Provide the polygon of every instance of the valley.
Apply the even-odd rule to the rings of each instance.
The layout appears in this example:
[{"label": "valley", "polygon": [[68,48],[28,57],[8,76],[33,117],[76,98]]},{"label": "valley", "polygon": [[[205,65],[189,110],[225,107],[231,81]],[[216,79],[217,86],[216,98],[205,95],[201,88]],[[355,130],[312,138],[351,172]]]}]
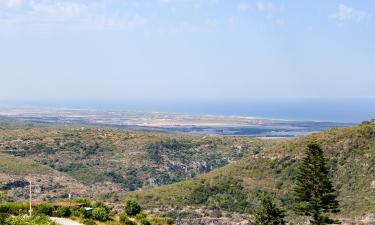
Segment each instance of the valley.
[{"label": "valley", "polygon": [[140,203],[150,215],[171,218],[178,224],[247,224],[258,205],[256,196],[259,191],[266,191],[272,194],[280,206],[285,209],[289,221],[304,222],[303,218],[294,216],[292,192],[294,176],[306,146],[310,142],[319,143],[324,150],[333,183],[338,192],[341,212],[336,217],[348,224],[357,224],[359,220],[366,224],[371,224],[371,215],[375,210],[374,165],[375,151],[375,126],[371,121],[349,128],[337,128],[300,137],[280,138],[263,138],[236,136],[221,136],[177,134],[128,130],[82,124],[66,124],[39,122],[24,120],[8,120],[1,120],[0,137],[0,180],[6,201],[21,201],[27,199],[27,181],[31,180],[37,193],[33,197],[38,201],[54,201],[72,196],[104,201],[116,208],[126,200],[133,199]]},{"label": "valley", "polygon": [[[15,180],[31,179],[36,186],[40,187],[41,191],[36,197],[41,200],[61,198],[69,195],[91,197],[101,194],[118,193],[174,183],[195,177],[239,160],[250,152],[258,152],[279,140],[265,140],[247,137],[225,137],[197,136],[116,130],[80,126],[76,127],[67,127],[63,126],[24,128],[27,124],[16,124],[11,122],[0,128],[0,182],[6,185]],[[25,190],[22,186],[8,192],[10,200],[17,200]],[[114,194],[108,201],[117,202],[122,201]]]}]

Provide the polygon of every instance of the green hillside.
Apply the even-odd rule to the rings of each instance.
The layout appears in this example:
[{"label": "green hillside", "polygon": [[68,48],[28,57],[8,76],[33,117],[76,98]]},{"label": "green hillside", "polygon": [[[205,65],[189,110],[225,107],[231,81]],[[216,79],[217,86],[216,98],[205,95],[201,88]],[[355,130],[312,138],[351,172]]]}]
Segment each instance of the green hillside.
[{"label": "green hillside", "polygon": [[[272,145],[276,141],[242,137],[223,137],[197,136],[127,131],[107,129],[100,129],[91,127],[61,126],[40,127],[36,124],[27,124],[9,123],[0,128],[0,182],[5,183],[13,179],[22,179],[31,174],[40,174],[37,185],[44,187],[42,196],[49,197],[61,196],[71,193],[78,195],[91,196],[101,193],[117,193],[136,190],[142,188],[174,183],[205,173],[239,160],[250,152],[259,152],[265,147]],[[63,185],[58,181],[63,179],[75,184]]]},{"label": "green hillside", "polygon": [[[206,208],[249,213],[253,211],[257,204],[255,197],[257,191],[266,190],[274,194],[284,208],[290,209],[292,204],[291,191],[295,170],[307,144],[312,141],[320,143],[324,150],[332,176],[334,184],[339,193],[339,198],[342,210],[341,215],[350,216],[360,215],[375,211],[375,125],[361,125],[356,127],[344,129],[335,129],[291,140],[284,141],[259,152],[250,152],[247,157],[237,162],[190,180],[171,185],[154,188],[126,194],[124,198],[134,198],[150,208],[170,206],[178,208],[189,205],[206,207]],[[230,190],[232,186],[237,186],[238,191]],[[244,203],[244,192],[247,198]]]},{"label": "green hillside", "polygon": [[22,159],[11,156],[10,155],[0,154],[0,173],[7,174],[19,175],[38,174],[42,174],[47,173],[51,169],[46,166],[36,163],[26,159]]}]

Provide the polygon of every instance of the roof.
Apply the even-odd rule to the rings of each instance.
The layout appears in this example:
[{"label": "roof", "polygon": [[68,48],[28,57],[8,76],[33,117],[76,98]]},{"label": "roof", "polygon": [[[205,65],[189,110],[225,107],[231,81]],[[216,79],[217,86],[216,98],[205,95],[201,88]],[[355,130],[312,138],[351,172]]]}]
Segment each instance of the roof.
[{"label": "roof", "polygon": [[52,204],[54,206],[64,206],[68,207],[83,206],[84,204],[84,203],[68,202],[59,201],[57,202],[32,202],[32,205],[36,206],[42,204],[47,204],[45,203]]}]

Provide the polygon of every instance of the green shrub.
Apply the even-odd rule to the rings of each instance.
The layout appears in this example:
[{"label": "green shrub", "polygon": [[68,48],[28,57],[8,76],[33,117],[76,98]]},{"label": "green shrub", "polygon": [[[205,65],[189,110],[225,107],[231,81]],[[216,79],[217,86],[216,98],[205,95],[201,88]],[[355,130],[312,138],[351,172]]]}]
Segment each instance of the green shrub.
[{"label": "green shrub", "polygon": [[54,206],[52,204],[46,203],[45,203],[38,205],[36,208],[35,213],[37,214],[41,214],[49,216],[52,216],[54,210]]},{"label": "green shrub", "polygon": [[86,210],[84,207],[80,207],[76,206],[77,207],[71,207],[70,209],[71,213],[70,217],[89,218],[91,215],[91,213],[87,211]]},{"label": "green shrub", "polygon": [[284,216],[284,211],[277,206],[273,200],[273,199],[269,193],[265,192],[259,192],[258,194],[258,198],[261,204],[260,207],[256,210],[255,217],[254,221],[250,222],[251,225],[267,225],[271,224],[284,225],[287,223],[284,220],[285,214]]},{"label": "green shrub", "polygon": [[43,215],[33,216],[35,217],[30,217],[26,215],[18,215],[20,216],[10,217],[6,219],[4,224],[1,225],[56,225],[53,221],[49,220],[49,218]]},{"label": "green shrub", "polygon": [[127,215],[132,216],[134,216],[140,213],[141,212],[141,208],[139,204],[137,204],[139,203],[133,200],[128,200],[125,204],[125,208],[124,208]]},{"label": "green shrub", "polygon": [[70,208],[66,206],[60,206],[54,211],[53,212],[53,216],[59,217],[63,217],[67,218],[71,216],[72,213],[71,212]]},{"label": "green shrub", "polygon": [[9,217],[9,214],[4,213],[0,213],[0,224],[5,224],[6,219]]},{"label": "green shrub", "polygon": [[135,222],[131,221],[125,213],[122,213],[119,215],[120,219],[120,224],[125,225],[137,225]]},{"label": "green shrub", "polygon": [[140,218],[142,219],[138,220],[139,221],[141,225],[151,225],[150,221],[146,218]]},{"label": "green shrub", "polygon": [[19,203],[15,202],[17,203],[6,203],[0,204],[0,213],[5,213],[14,215],[27,214],[29,210],[29,204],[23,203]]},{"label": "green shrub", "polygon": [[147,214],[143,211],[142,211],[136,215],[135,218],[138,220],[142,219],[147,218]]},{"label": "green shrub", "polygon": [[85,219],[81,222],[85,225],[96,225],[96,222],[94,220],[86,218],[87,219]]},{"label": "green shrub", "polygon": [[106,208],[102,207],[96,207],[98,208],[94,208],[92,212],[92,218],[96,220],[102,221],[102,222],[106,221],[110,219],[110,217],[109,213]]}]

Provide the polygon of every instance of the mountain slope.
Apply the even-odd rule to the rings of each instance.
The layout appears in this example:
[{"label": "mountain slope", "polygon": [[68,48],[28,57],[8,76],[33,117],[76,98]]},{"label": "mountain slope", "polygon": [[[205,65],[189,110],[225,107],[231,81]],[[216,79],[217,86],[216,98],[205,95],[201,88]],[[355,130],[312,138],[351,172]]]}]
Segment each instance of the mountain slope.
[{"label": "mountain slope", "polygon": [[[240,159],[249,152],[257,152],[266,146],[270,146],[276,141],[242,137],[217,137],[165,134],[141,132],[133,132],[118,130],[90,128],[71,126],[63,127],[59,126],[38,128],[34,126],[23,128],[19,125],[0,128],[0,153],[15,160],[20,159],[21,168],[32,162],[35,167],[43,170],[52,177],[59,176],[64,176],[79,183],[80,188],[64,188],[56,186],[56,192],[79,194],[86,193],[90,196],[101,193],[130,191],[145,187],[149,187],[173,183],[205,173]],[[50,181],[44,177],[40,179],[40,186],[46,185]],[[16,175],[17,168],[10,169],[4,174]],[[6,160],[0,160],[0,168],[5,167]],[[3,184],[8,180],[2,179]],[[16,177],[22,178],[22,174]]]},{"label": "mountain slope", "polygon": [[[334,184],[338,191],[342,210],[341,215],[354,216],[375,211],[375,125],[361,125],[356,127],[344,129],[334,129],[304,137],[294,139],[281,142],[260,152],[250,152],[247,157],[237,162],[190,180],[171,185],[126,194],[124,198],[134,198],[151,208],[163,206],[174,206],[181,207],[189,205],[202,206],[207,206],[212,209],[224,209],[228,211],[251,212],[256,206],[255,194],[259,190],[266,190],[272,192],[279,199],[282,206],[288,209],[292,206],[291,192],[295,170],[307,144],[312,141],[320,143],[325,153],[332,176]],[[225,197],[240,202],[241,195],[237,198],[231,193],[219,193],[220,187],[227,184],[229,179],[235,180],[231,185],[239,185],[246,190],[248,198],[248,205],[244,208],[229,208]],[[208,190],[215,190],[217,194],[209,194]]]},{"label": "mountain slope", "polygon": [[0,154],[0,181],[3,185],[2,189],[7,191],[8,200],[23,200],[27,198],[29,182],[28,181],[32,182],[33,186],[41,189],[41,193],[36,196],[36,199],[42,200],[61,197],[68,192],[73,192],[80,195],[85,196],[88,194],[84,186],[72,177],[52,169],[47,166],[36,163],[30,160],[3,154]]}]

